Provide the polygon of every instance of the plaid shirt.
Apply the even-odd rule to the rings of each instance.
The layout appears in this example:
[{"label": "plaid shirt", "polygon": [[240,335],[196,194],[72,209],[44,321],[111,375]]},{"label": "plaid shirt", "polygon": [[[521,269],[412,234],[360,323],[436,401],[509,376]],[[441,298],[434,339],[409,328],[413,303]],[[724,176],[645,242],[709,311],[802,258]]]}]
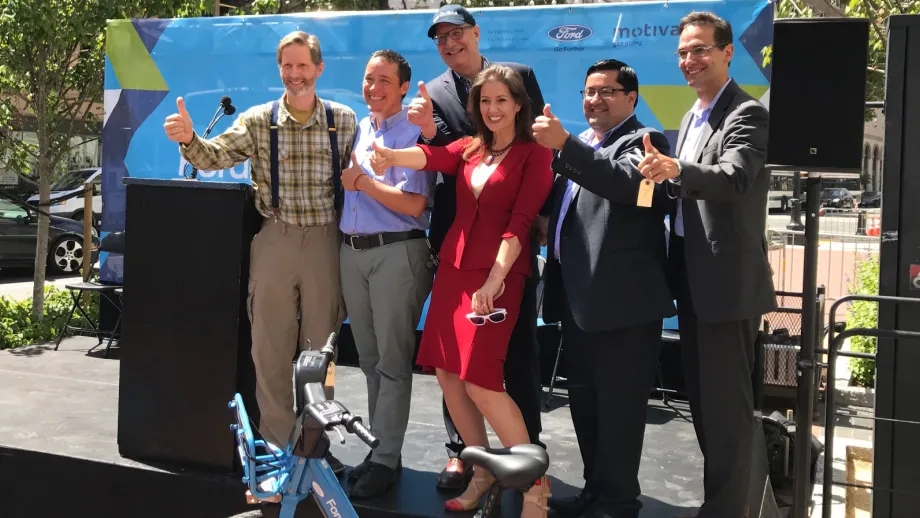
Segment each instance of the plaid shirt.
[{"label": "plaid shirt", "polygon": [[[310,119],[303,126],[289,113],[282,99],[279,108],[278,120],[279,186],[279,219],[297,227],[317,226],[337,222],[337,215],[334,207],[333,168],[326,114],[321,99],[317,96],[315,108]],[[251,180],[255,193],[255,207],[264,217],[273,218],[271,199],[270,138],[271,102],[253,107],[242,113],[230,128],[222,134],[207,141],[196,136],[188,146],[180,145],[180,151],[189,162],[200,170],[217,170],[229,168],[251,158]],[[352,108],[332,101],[342,170],[348,167],[357,127],[356,116]]]}]

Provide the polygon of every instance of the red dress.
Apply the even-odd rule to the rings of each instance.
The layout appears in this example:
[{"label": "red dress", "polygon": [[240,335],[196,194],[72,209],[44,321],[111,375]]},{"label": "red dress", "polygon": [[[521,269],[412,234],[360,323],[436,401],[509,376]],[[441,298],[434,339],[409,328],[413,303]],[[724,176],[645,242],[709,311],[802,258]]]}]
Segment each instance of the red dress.
[{"label": "red dress", "polygon": [[[434,281],[417,361],[420,366],[439,368],[455,374],[464,380],[494,391],[504,391],[504,362],[509,340],[519,314],[525,281],[530,274],[530,229],[551,190],[554,176],[551,170],[552,151],[534,142],[516,141],[483,186],[477,200],[469,178],[481,159],[475,156],[466,161],[461,157],[471,138],[464,138],[444,147],[419,146],[428,157],[425,169],[457,176],[456,217],[446,236],[439,252],[440,262]],[[482,326],[474,326],[465,316],[472,311],[471,297],[486,281],[496,259],[502,240],[513,236],[519,239],[523,249],[505,278],[505,290],[494,302],[495,308],[505,308],[508,313],[504,322],[497,324],[489,322]]]}]

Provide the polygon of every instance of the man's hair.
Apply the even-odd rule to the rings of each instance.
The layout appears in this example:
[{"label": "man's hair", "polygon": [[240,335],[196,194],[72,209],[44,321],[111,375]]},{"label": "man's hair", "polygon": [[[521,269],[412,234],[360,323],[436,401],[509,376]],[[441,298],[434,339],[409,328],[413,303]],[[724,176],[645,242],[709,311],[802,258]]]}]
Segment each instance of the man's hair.
[{"label": "man's hair", "polygon": [[396,51],[388,49],[382,49],[372,53],[368,61],[379,58],[390,63],[397,65],[397,72],[400,85],[411,80],[411,67],[406,59]]},{"label": "man's hair", "polygon": [[476,77],[471,88],[468,101],[467,110],[474,127],[476,135],[464,151],[463,159],[467,160],[473,156],[484,154],[491,147],[493,134],[486,124],[480,106],[482,88],[485,83],[495,81],[503,83],[508,89],[513,100],[521,106],[515,118],[515,138],[523,141],[530,142],[534,141],[532,130],[534,118],[528,94],[521,75],[513,69],[505,65],[493,64],[480,72]]},{"label": "man's hair", "polygon": [[690,26],[708,26],[713,27],[715,43],[719,48],[723,48],[727,45],[733,42],[733,33],[731,25],[726,21],[717,15],[711,12],[691,12],[682,18],[678,26],[678,31],[681,35],[685,29]]},{"label": "man's hair", "polygon": [[634,108],[638,103],[639,81],[636,72],[627,63],[614,59],[603,59],[592,64],[588,69],[586,73],[585,79],[594,73],[608,71],[617,71],[617,81],[622,86],[626,93],[632,92],[636,92],[637,96],[634,104]]},{"label": "man's hair", "polygon": [[286,35],[279,43],[277,50],[277,56],[278,64],[281,65],[282,54],[282,50],[287,47],[293,45],[302,45],[308,47],[314,65],[319,66],[323,61],[320,43],[317,37],[302,31],[295,31]]}]

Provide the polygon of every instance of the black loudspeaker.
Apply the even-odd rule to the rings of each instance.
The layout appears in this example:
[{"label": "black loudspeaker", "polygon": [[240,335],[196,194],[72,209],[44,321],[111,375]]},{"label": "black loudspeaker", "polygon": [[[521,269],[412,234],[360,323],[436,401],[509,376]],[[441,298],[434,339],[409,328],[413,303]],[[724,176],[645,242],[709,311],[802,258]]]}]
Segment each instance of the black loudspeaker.
[{"label": "black loudspeaker", "polygon": [[772,73],[769,100],[770,113],[767,164],[775,169],[796,171],[854,173],[861,172],[864,129],[869,35],[869,21],[865,19],[841,18],[810,18],[775,20],[771,63]]},{"label": "black loudspeaker", "polygon": [[127,178],[123,311],[118,421],[118,442],[120,455],[138,460],[228,472],[238,467],[235,439],[229,427],[234,418],[227,405],[239,391],[255,424],[259,415],[254,396],[255,379],[251,356],[251,331],[246,309],[250,243],[261,222],[254,208],[252,188],[245,184]]}]

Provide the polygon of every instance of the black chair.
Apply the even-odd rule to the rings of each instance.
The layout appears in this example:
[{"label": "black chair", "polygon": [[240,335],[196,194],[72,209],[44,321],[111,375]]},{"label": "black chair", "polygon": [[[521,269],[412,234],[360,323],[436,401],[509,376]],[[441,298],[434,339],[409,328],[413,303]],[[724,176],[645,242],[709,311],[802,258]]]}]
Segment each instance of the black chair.
[{"label": "black chair", "polygon": [[[69,290],[73,303],[67,319],[60,329],[54,350],[57,351],[65,335],[70,331],[75,335],[80,334],[86,334],[98,337],[98,344],[90,349],[89,353],[101,346],[105,338],[109,338],[104,354],[107,358],[114,339],[120,332],[121,313],[122,285],[118,284],[104,284],[93,281],[87,280],[81,282],[65,284],[65,288]],[[119,311],[119,316],[112,331],[102,331],[99,327],[87,313],[82,304],[81,300],[85,294],[91,294],[95,293],[112,303]],[[124,232],[112,232],[100,241],[99,252],[104,252],[120,254],[124,254]],[[79,312],[85,322],[89,325],[91,329],[73,327],[69,326],[76,312]]]},{"label": "black chair", "polygon": [[[562,337],[561,332],[562,326],[561,321],[555,325],[559,331],[559,342],[555,357],[553,370],[550,379],[549,389],[544,404],[544,408],[548,409],[554,394],[556,381],[560,379],[557,375],[561,357],[562,347]],[[537,297],[538,317],[542,318],[542,314],[544,293],[544,275],[546,260],[543,256],[537,256],[540,281],[537,288]]]}]

